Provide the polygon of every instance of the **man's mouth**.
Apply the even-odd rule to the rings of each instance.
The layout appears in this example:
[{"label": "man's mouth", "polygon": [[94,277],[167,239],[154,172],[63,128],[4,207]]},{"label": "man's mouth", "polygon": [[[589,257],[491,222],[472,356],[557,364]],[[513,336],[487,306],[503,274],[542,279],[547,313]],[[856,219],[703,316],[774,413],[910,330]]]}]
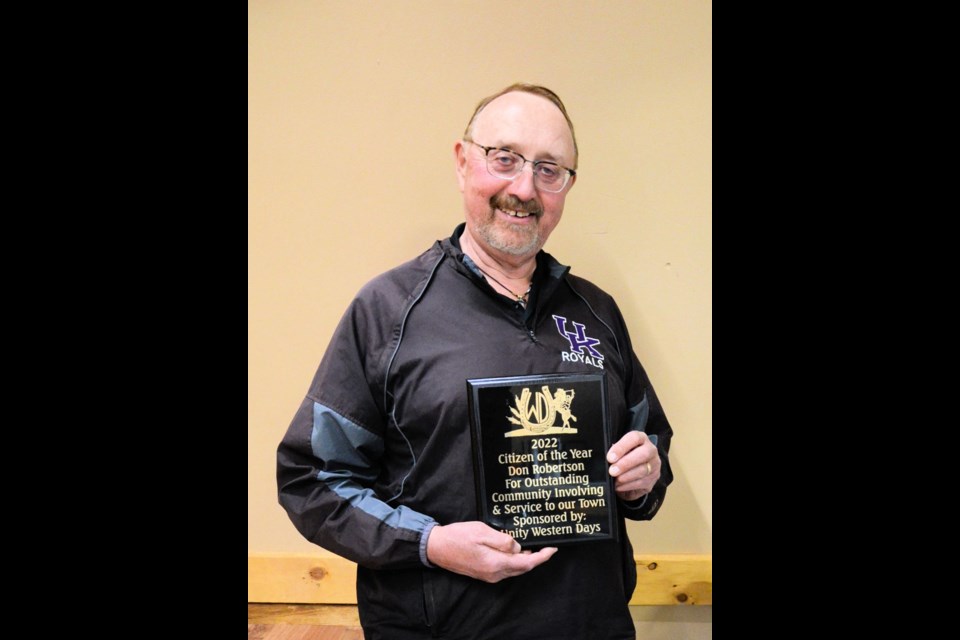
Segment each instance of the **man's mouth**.
[{"label": "man's mouth", "polygon": [[502,207],[497,209],[509,216],[516,218],[526,218],[532,215],[536,215],[537,212],[533,212],[512,210],[503,209]]}]

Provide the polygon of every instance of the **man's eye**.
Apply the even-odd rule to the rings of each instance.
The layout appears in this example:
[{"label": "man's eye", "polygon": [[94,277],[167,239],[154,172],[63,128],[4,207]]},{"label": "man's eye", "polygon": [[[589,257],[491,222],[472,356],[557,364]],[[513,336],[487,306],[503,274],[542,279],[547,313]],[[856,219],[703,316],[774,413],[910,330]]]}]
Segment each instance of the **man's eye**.
[{"label": "man's eye", "polygon": [[559,168],[557,165],[549,164],[539,164],[538,167],[538,171],[541,177],[548,179],[556,179],[560,174]]}]

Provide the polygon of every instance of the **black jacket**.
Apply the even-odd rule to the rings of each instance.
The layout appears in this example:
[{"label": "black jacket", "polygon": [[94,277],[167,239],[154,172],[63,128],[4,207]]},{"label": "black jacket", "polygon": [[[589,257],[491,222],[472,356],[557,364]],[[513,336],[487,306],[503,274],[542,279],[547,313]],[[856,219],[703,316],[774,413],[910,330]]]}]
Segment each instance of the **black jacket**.
[{"label": "black jacket", "polygon": [[[634,630],[627,605],[636,584],[636,570],[623,519],[647,520],[658,511],[672,477],[668,456],[672,430],[642,366],[635,355],[621,314],[613,298],[541,250],[527,308],[497,294],[471,266],[459,248],[460,224],[449,239],[437,242],[420,256],[375,278],[362,288],[341,319],[311,385],[278,450],[279,501],[305,538],[358,564],[357,600],[366,640],[443,637],[459,639],[634,638]],[[640,429],[655,437],[662,461],[661,476],[653,492],[633,504],[618,502],[619,540],[561,547],[555,556],[529,573],[491,585],[426,564],[422,535],[433,525],[478,520],[465,380],[475,378],[556,373],[605,373],[614,443],[629,429]]]}]

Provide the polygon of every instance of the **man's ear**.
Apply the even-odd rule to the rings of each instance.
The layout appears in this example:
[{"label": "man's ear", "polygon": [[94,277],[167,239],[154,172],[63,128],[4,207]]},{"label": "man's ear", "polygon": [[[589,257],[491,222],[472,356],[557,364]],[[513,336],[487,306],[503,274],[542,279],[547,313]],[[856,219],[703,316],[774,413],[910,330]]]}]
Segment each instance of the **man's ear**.
[{"label": "man's ear", "polygon": [[464,188],[466,169],[466,157],[465,146],[462,140],[458,140],[454,145],[455,167],[460,191],[462,192]]}]

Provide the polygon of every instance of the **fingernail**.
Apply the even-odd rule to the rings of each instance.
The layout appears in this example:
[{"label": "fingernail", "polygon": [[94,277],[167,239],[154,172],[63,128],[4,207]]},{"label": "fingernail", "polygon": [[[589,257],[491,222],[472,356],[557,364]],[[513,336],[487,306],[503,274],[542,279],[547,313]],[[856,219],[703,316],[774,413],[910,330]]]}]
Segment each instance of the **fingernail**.
[{"label": "fingernail", "polygon": [[615,475],[619,474],[620,470],[619,467],[615,466],[611,466],[609,471],[611,475]]}]

